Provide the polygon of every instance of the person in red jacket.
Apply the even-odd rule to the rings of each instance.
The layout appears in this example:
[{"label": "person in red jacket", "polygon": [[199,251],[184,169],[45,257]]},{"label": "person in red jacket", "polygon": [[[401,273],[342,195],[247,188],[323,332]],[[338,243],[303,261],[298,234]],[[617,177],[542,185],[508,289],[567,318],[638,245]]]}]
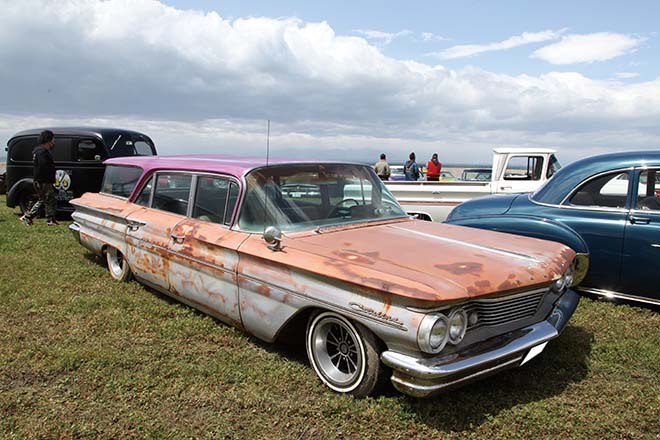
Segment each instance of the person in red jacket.
[{"label": "person in red jacket", "polygon": [[442,163],[438,161],[438,153],[433,153],[431,160],[428,161],[427,166],[427,181],[439,181],[440,175],[441,173]]}]

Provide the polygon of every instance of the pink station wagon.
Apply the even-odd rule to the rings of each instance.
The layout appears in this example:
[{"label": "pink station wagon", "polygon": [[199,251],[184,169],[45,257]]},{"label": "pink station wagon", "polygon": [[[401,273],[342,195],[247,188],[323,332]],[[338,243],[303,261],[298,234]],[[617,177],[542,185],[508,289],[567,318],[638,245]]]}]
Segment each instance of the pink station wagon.
[{"label": "pink station wagon", "polygon": [[335,391],[360,396],[373,394],[381,380],[389,378],[398,390],[414,396],[427,396],[506,369],[522,365],[541,352],[548,342],[559,335],[576,308],[580,297],[571,289],[583,279],[588,258],[559,243],[525,237],[415,220],[407,215],[370,167],[351,163],[276,161],[216,156],[164,156],[109,159],[100,193],[87,193],[71,202],[76,207],[71,228],[79,243],[92,252],[105,256],[111,277],[122,282],[131,278],[268,342],[284,337],[304,342],[310,363],[322,382]]}]

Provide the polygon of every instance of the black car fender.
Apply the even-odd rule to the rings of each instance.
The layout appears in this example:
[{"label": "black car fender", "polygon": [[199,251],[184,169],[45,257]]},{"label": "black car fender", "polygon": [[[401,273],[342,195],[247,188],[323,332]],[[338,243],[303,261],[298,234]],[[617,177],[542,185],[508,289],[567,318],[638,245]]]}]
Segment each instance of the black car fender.
[{"label": "black car fender", "polygon": [[30,193],[34,193],[34,187],[33,178],[23,178],[15,183],[7,192],[6,205],[11,208],[15,207],[19,204],[20,196],[23,191],[29,191]]},{"label": "black car fender", "polygon": [[577,232],[568,226],[558,221],[552,219],[534,216],[516,215],[491,215],[456,219],[448,221],[446,223],[515,234],[558,242],[563,244],[573,249],[576,253],[588,255],[589,251],[587,244]]}]

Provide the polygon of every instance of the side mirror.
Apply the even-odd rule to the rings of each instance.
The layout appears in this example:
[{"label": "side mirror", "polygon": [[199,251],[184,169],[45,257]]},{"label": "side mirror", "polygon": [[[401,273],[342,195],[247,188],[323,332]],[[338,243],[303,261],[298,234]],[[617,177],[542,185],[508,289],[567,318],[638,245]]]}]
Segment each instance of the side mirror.
[{"label": "side mirror", "polygon": [[274,251],[281,251],[281,245],[282,233],[276,226],[270,226],[265,229],[263,236],[263,238],[268,244],[268,248]]}]

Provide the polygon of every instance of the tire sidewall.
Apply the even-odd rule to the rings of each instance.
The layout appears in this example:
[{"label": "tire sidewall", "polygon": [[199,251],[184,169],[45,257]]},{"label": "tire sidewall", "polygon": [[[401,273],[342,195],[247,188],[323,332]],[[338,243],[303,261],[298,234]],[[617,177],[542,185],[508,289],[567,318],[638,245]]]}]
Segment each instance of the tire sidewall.
[{"label": "tire sidewall", "polygon": [[[365,328],[359,329],[359,324],[355,324],[343,316],[333,312],[318,312],[310,317],[307,328],[306,335],[306,349],[309,361],[317,375],[322,381],[327,386],[334,391],[341,393],[347,393],[355,395],[362,396],[370,393],[374,386],[369,383],[369,373],[370,364],[373,360],[367,347],[368,341],[364,340],[363,333],[370,330]],[[339,386],[330,381],[325,375],[317,362],[314,352],[314,345],[313,336],[315,328],[326,318],[332,318],[341,321],[351,332],[361,357],[361,364],[359,374],[357,378],[347,386]],[[376,362],[380,361],[376,353]]]},{"label": "tire sidewall", "polygon": [[[107,267],[112,278],[118,281],[127,281],[130,277],[131,272],[128,263],[123,255],[120,251],[114,248],[109,247],[106,251],[106,257]],[[117,272],[113,271],[113,267],[117,262],[112,260],[116,258],[118,254],[122,256],[122,260],[121,271]]]}]

